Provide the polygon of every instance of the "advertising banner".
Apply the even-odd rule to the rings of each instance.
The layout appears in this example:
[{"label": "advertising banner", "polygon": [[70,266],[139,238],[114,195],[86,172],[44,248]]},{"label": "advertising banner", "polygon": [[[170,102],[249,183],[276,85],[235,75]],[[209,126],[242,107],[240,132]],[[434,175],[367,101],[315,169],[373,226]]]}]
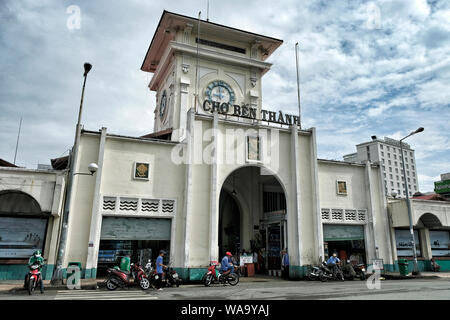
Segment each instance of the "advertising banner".
[{"label": "advertising banner", "polygon": [[[413,248],[412,246],[410,230],[395,230],[396,245],[397,249],[397,254],[399,257],[402,256],[413,256]],[[420,248],[420,244],[419,240],[418,231],[414,229],[414,237],[416,245],[416,249],[417,255],[421,255]]]},{"label": "advertising banner", "polygon": [[450,256],[450,232],[448,231],[431,231],[430,229],[429,233],[430,237],[430,242],[433,256]]},{"label": "advertising banner", "polygon": [[37,250],[43,250],[46,229],[48,218],[0,217],[0,258],[9,258],[13,259],[18,258],[28,258]]}]

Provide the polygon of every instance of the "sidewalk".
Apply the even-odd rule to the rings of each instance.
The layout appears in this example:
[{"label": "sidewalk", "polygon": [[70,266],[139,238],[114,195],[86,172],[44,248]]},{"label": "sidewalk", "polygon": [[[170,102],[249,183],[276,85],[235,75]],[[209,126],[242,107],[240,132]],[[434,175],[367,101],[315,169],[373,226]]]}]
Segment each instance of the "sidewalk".
[{"label": "sidewalk", "polygon": [[402,276],[397,272],[391,273],[393,272],[387,272],[380,275],[383,277],[387,280],[396,280],[417,279],[438,279],[442,278],[450,280],[450,272],[421,272],[420,275],[413,275],[410,273],[406,276]]},{"label": "sidewalk", "polygon": [[[25,288],[23,286],[24,280],[2,280],[0,283],[0,293],[4,293],[9,292],[13,293],[17,291],[25,291]],[[92,290],[97,288],[97,281],[94,279],[81,279],[81,289],[88,289]],[[52,285],[50,284],[50,280],[44,280],[44,290],[63,290],[67,289],[66,284],[62,284]],[[39,291],[39,288],[35,289]]]}]

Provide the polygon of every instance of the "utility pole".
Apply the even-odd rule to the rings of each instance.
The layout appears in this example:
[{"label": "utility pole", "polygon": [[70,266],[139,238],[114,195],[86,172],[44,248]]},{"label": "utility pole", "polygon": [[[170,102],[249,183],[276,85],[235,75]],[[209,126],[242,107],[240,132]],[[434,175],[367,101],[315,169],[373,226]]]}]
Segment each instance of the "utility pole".
[{"label": "utility pole", "polygon": [[73,188],[74,173],[76,166],[76,161],[78,153],[79,143],[81,132],[81,121],[83,101],[86,81],[88,72],[92,69],[92,65],[88,63],[84,63],[84,79],[83,84],[80,104],[77,124],[74,145],[69,155],[69,171],[68,184],[65,203],[64,204],[64,210],[62,220],[62,227],[60,237],[58,252],[56,263],[56,267],[53,273],[51,284],[57,284],[60,280],[63,284],[63,269],[62,264],[65,252],[67,240],[68,222],[71,199],[72,188]]},{"label": "utility pole", "polygon": [[15,152],[14,160],[13,164],[15,165],[16,163],[16,158],[18,149],[19,141],[20,134],[22,121],[22,117],[21,116],[20,120],[18,133],[16,145]]}]

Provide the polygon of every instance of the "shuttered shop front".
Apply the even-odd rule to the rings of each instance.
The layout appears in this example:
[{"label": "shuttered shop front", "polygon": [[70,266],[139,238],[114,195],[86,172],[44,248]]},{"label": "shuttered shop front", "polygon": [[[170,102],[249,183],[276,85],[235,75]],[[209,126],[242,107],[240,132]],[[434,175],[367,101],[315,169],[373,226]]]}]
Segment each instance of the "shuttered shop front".
[{"label": "shuttered shop front", "polygon": [[353,226],[346,225],[342,225],[324,224],[323,227],[324,241],[339,241],[360,240],[364,240],[364,227],[361,225]]},{"label": "shuttered shop front", "polygon": [[103,220],[101,234],[101,240],[170,240],[171,232],[171,219],[157,218],[139,218],[117,217],[104,217]]}]

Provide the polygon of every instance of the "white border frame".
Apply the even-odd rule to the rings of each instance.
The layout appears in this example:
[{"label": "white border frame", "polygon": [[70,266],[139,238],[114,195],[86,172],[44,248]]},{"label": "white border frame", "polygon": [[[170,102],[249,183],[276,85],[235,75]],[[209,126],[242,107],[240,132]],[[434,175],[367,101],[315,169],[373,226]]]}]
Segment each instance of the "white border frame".
[{"label": "white border frame", "polygon": [[[347,181],[345,180],[336,180],[336,191],[337,195],[341,195],[346,196],[348,195],[348,188]],[[345,188],[346,192],[344,193],[339,192],[339,184],[340,182],[344,182],[345,184]]]},{"label": "white border frame", "polygon": [[[135,161],[133,166],[133,170],[132,175],[133,180],[138,180],[149,181],[150,179],[150,171],[151,167],[150,166],[150,162],[140,161]],[[137,163],[146,164],[148,165],[148,178],[144,178],[136,177],[136,167]]]},{"label": "white border frame", "polygon": [[[263,142],[262,144],[263,138],[262,140],[262,135],[256,134],[258,135],[251,134],[249,134],[245,136],[245,148],[246,162],[249,163],[262,164],[263,162]],[[258,138],[259,148],[259,160],[255,160],[249,159],[248,148],[249,142],[248,138]]]}]

